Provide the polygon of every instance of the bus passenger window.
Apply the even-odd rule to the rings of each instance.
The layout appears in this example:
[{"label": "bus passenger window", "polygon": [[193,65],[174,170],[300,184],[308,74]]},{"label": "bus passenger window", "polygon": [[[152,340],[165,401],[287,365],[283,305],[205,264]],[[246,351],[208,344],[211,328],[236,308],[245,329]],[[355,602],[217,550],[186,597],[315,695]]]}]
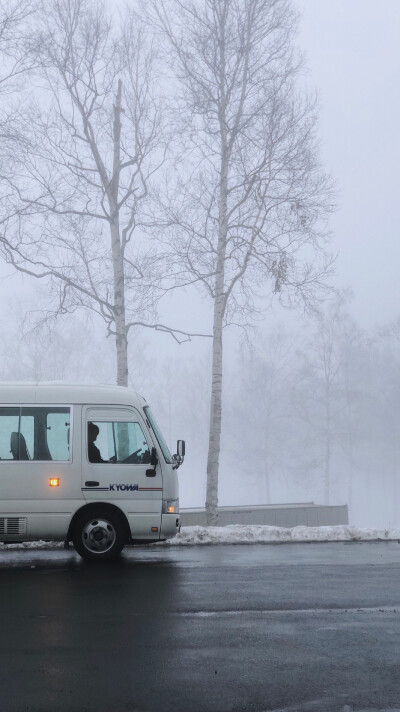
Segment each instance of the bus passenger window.
[{"label": "bus passenger window", "polygon": [[20,408],[0,408],[0,460],[10,460],[19,459],[19,444],[18,439]]},{"label": "bus passenger window", "polygon": [[50,455],[50,459],[61,461],[68,461],[70,456],[70,408],[48,408],[46,416],[47,445]]},{"label": "bus passenger window", "polygon": [[69,461],[69,441],[70,409],[65,407],[51,406],[44,407],[26,406],[21,408],[0,408],[0,460],[9,460],[24,461],[28,460],[39,461],[53,460],[58,461]]}]

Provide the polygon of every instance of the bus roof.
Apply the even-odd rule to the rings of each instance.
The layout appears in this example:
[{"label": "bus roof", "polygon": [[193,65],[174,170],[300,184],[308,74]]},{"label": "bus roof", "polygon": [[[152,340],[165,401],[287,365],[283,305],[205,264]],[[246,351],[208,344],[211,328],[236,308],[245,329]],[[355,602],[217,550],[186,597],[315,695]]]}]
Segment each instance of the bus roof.
[{"label": "bus roof", "polygon": [[30,383],[24,382],[6,383],[2,382],[0,386],[0,404],[62,404],[93,404],[116,405],[143,407],[146,403],[145,399],[133,390],[123,387],[117,386],[73,384],[64,382],[44,382]]}]

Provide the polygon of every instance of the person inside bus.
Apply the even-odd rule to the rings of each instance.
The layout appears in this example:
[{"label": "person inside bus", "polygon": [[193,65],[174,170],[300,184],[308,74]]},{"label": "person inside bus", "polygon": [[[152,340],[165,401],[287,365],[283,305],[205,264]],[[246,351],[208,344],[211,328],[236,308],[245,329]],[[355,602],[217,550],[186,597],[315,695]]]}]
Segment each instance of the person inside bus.
[{"label": "person inside bus", "polygon": [[95,463],[102,463],[107,461],[102,459],[100,451],[94,443],[99,433],[99,427],[95,423],[89,422],[88,425],[88,458],[90,462]]}]

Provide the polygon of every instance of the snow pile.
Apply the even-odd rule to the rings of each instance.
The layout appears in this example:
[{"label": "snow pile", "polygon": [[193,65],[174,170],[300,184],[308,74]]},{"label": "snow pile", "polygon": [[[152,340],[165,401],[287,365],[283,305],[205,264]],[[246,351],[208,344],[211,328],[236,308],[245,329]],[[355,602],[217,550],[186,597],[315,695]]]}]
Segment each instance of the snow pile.
[{"label": "snow pile", "polygon": [[207,527],[195,526],[182,528],[180,533],[175,538],[161,544],[168,545],[230,544],[272,543],[295,542],[357,541],[400,540],[400,529],[360,529],[356,527],[347,525],[325,526],[315,527],[299,526],[292,528],[285,528],[262,525],[229,525],[222,527]]},{"label": "snow pile", "polygon": [[[400,529],[377,529],[373,528],[361,529],[354,526],[344,525],[313,527],[299,526],[292,528],[285,528],[262,525],[231,525],[222,527],[204,527],[200,526],[184,527],[176,537],[167,541],[154,544],[156,546],[180,546],[210,544],[239,544],[307,542],[347,541],[387,541],[400,540]],[[13,549],[57,549],[63,547],[63,542],[35,541],[15,544],[0,544],[0,550]]]},{"label": "snow pile", "polygon": [[[4,550],[23,549],[59,549],[64,547],[64,543],[59,541],[51,541],[37,540],[37,541],[13,543],[13,544],[0,543],[0,551]],[[75,549],[71,548],[72,552]]]}]

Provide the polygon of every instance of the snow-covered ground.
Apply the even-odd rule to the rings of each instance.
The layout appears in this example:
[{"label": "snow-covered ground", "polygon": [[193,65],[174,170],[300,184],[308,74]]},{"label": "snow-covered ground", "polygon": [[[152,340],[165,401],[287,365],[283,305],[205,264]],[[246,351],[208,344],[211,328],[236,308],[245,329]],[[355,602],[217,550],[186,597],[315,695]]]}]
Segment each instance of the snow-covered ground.
[{"label": "snow-covered ground", "polygon": [[[240,544],[296,542],[356,541],[400,540],[400,528],[384,529],[367,528],[361,529],[353,526],[345,525],[313,527],[298,526],[293,528],[284,528],[261,525],[230,525],[223,527],[207,527],[195,526],[182,528],[180,533],[173,539],[155,544],[155,546],[179,546],[213,544]],[[64,545],[60,542],[50,542],[39,541],[14,544],[0,544],[0,549],[23,548],[60,548]]]},{"label": "snow-covered ground", "polygon": [[400,540],[400,529],[360,529],[354,526],[344,525],[313,527],[299,526],[292,528],[285,528],[262,525],[230,525],[223,527],[205,527],[197,526],[181,528],[181,533],[171,540],[162,544],[165,545],[231,544],[272,543],[289,542],[342,541]]}]

